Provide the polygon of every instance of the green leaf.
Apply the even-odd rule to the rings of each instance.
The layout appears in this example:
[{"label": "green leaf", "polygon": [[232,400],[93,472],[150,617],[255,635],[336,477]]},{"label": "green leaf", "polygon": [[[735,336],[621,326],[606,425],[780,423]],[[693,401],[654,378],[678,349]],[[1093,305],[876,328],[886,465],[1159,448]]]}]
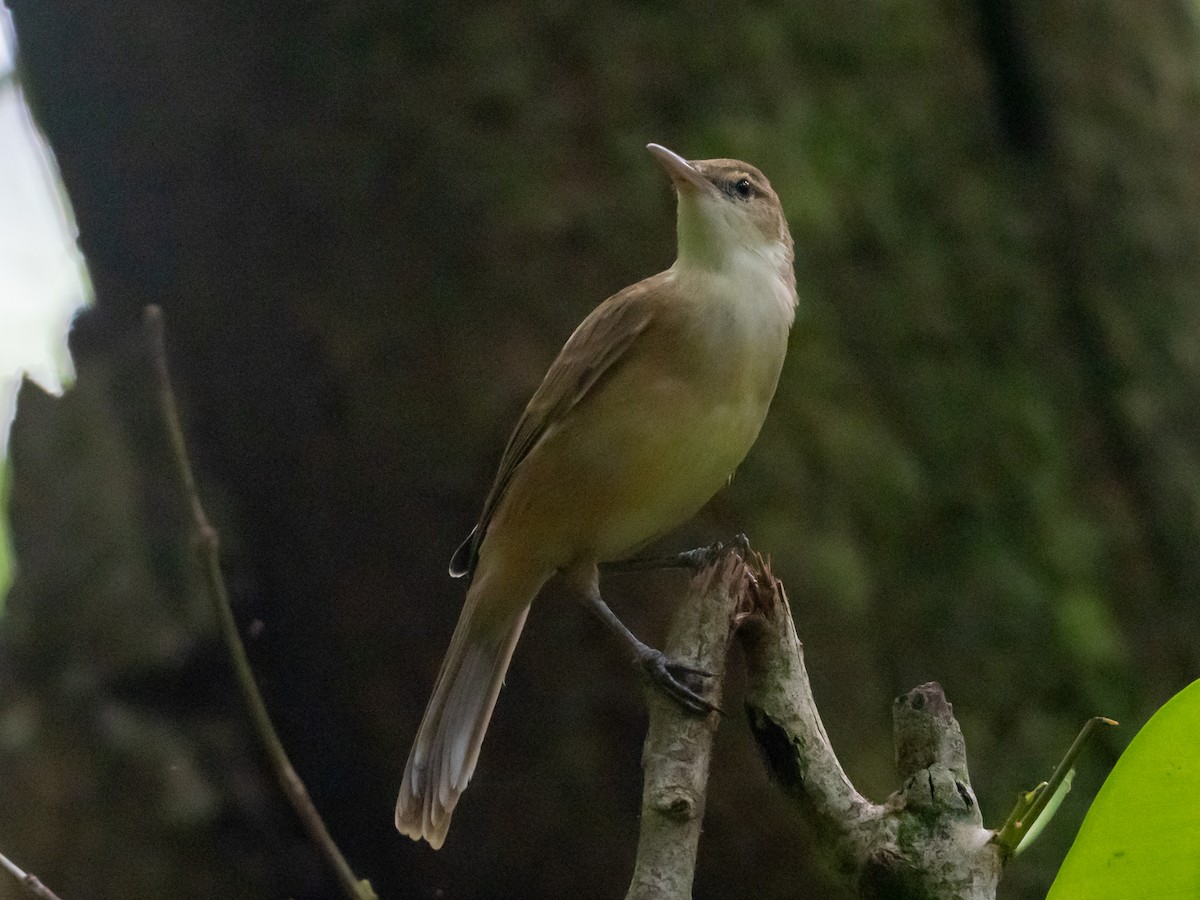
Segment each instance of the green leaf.
[{"label": "green leaf", "polygon": [[1200,897],[1200,680],[1176,695],[1151,718],[1121,756],[1090,809],[1046,900],[1122,900],[1139,897],[1167,900]]}]

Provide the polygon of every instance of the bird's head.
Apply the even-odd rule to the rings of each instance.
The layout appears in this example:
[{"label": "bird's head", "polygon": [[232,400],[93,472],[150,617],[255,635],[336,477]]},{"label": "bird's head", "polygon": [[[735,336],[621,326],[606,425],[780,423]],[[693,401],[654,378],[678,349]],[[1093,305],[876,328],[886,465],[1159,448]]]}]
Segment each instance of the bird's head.
[{"label": "bird's head", "polygon": [[722,159],[688,161],[665,147],[652,143],[646,147],[666,169],[678,193],[678,226],[679,262],[689,266],[720,268],[744,254],[760,255],[790,274],[793,260],[793,244],[780,201],[766,178],[756,167],[738,160]]}]

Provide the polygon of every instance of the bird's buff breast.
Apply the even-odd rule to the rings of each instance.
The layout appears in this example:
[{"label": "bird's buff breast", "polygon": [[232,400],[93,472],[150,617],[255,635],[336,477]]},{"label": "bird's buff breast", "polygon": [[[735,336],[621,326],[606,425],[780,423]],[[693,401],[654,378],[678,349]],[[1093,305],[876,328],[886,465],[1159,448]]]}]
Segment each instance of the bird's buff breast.
[{"label": "bird's buff breast", "polygon": [[758,354],[733,353],[686,357],[680,367],[666,367],[651,353],[632,360],[547,433],[521,465],[490,530],[499,541],[518,540],[527,548],[538,547],[549,567],[560,568],[583,558],[606,560],[622,558],[691,517],[726,482],[756,439],[777,382],[786,332],[777,347],[763,347]]}]

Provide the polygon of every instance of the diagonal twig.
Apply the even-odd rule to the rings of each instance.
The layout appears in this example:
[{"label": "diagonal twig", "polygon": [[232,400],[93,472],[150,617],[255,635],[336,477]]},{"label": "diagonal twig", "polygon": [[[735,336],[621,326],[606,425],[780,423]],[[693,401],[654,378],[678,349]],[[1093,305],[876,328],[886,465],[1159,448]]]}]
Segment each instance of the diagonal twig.
[{"label": "diagonal twig", "polygon": [[194,536],[207,587],[253,727],[266,752],[279,784],[312,840],[333,870],[344,895],[351,900],[379,900],[369,882],[357,878],[327,829],[306,788],[290,761],[275,730],[258,687],[239,633],[220,566],[218,534],[209,521],[200,500],[187,452],[175,398],[170,382],[163,338],[163,319],[160,307],[151,304],[144,311],[145,338],[155,377],[161,411],[169,437],[179,479],[190,506]]},{"label": "diagonal twig", "polygon": [[48,888],[32,873],[27,873],[0,852],[0,867],[10,875],[22,888],[26,894],[39,900],[61,900],[58,896]]},{"label": "diagonal twig", "polygon": [[995,834],[994,841],[1010,853],[1016,853],[1023,849],[1022,842],[1037,825],[1048,805],[1070,774],[1079,755],[1091,736],[1101,725],[1114,726],[1119,724],[1113,719],[1096,715],[1086,722],[1048,781],[1040,784],[1031,791],[1018,795],[1017,802],[1003,826]]}]

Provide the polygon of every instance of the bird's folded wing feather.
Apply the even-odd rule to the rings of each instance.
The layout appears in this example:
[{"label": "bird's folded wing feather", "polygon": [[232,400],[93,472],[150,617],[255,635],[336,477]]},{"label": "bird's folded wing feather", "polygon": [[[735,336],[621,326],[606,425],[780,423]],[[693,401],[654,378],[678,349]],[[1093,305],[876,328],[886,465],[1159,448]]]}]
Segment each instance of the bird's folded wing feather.
[{"label": "bird's folded wing feather", "polygon": [[645,299],[656,287],[657,276],[629,287],[603,302],[580,324],[562,349],[524,411],[506,446],[494,484],[485,502],[479,523],[451,561],[450,572],[457,577],[473,571],[481,544],[491,519],[518,467],[552,425],[563,420],[572,409],[612,371],[640,335],[651,323],[653,306]]}]

